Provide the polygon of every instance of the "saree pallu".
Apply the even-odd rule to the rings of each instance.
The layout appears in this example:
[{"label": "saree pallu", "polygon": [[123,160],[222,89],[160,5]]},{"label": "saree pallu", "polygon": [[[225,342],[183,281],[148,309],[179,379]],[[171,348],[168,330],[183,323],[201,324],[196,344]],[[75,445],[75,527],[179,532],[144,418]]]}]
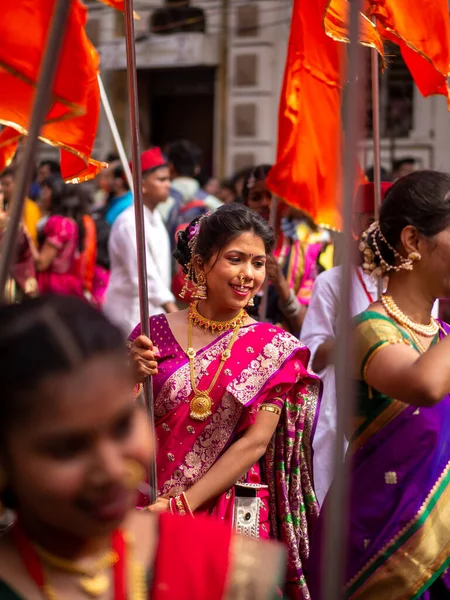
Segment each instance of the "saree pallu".
[{"label": "saree pallu", "polygon": [[[225,451],[254,423],[259,407],[265,402],[279,405],[282,410],[279,424],[265,455],[240,481],[265,484],[269,487],[260,497],[262,504],[260,537],[275,537],[287,544],[289,557],[288,579],[294,598],[310,598],[302,567],[308,556],[310,529],[319,512],[312,485],[312,440],[320,394],[320,381],[306,371],[310,352],[292,335],[268,323],[258,323],[242,327],[221,373],[210,395],[213,401],[212,415],[201,423],[190,418],[190,401],[193,396],[187,357],[170,330],[165,314],[150,318],[151,337],[160,354],[158,375],[153,378],[158,451],[157,460],[159,495],[172,496],[187,490],[204,476]],[[197,353],[195,360],[196,385],[199,390],[207,390],[219,366],[222,353],[227,347],[232,332],[226,332]],[[233,487],[199,512],[205,512],[229,523],[231,528],[235,495]],[[132,341],[141,333],[138,325],[128,340]]]},{"label": "saree pallu", "polygon": [[[385,345],[399,343],[415,344],[391,319],[367,310],[356,319],[357,335],[363,343],[357,342],[357,355],[361,358],[359,362],[359,424],[353,436],[346,459],[351,462],[352,476],[348,541],[349,555],[345,590],[347,598],[362,600],[379,600],[442,599],[450,597],[450,578],[447,571],[450,559],[450,395],[432,407],[417,407],[384,396],[364,383],[364,372],[371,357]],[[308,573],[313,600],[321,600],[320,561],[323,546],[324,516],[329,502],[327,499],[314,535]],[[442,322],[444,331],[449,333],[450,327]]]}]

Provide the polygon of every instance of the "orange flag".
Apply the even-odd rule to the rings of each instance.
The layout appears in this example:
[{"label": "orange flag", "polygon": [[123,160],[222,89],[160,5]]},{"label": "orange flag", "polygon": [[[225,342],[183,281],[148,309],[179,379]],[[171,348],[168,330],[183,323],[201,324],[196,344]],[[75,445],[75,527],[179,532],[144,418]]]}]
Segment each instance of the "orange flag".
[{"label": "orange flag", "polygon": [[[336,41],[350,43],[348,29],[350,5],[348,0],[330,0],[324,10],[323,19],[324,26],[326,33]],[[360,30],[359,35],[361,43],[376,49],[382,57],[384,56],[383,41],[375,26],[370,19],[360,12]]]},{"label": "orange flag", "polygon": [[340,201],[341,171],[340,145],[341,141],[341,95],[342,89],[341,72],[346,48],[326,35],[323,25],[323,17],[328,0],[294,0],[287,59],[279,108],[277,160],[268,177],[268,185],[272,192],[291,205],[308,212],[317,223],[340,229],[341,225]]},{"label": "orange flag", "polygon": [[[82,181],[94,177],[104,164],[91,158],[99,117],[100,101],[97,77],[98,69],[98,55],[86,35],[84,27],[86,22],[86,7],[78,0],[71,0],[72,4],[65,37],[53,88],[53,98],[40,134],[42,140],[61,149],[61,166],[63,177],[71,181]],[[18,135],[27,135],[35,90],[43,54],[56,0],[15,0],[0,0],[1,19],[0,25],[0,124],[6,125],[0,136],[0,172],[11,159],[17,145]]]},{"label": "orange flag", "polygon": [[117,9],[121,11],[124,11],[124,0],[100,0],[100,2]]},{"label": "orange flag", "polygon": [[448,0],[369,0],[371,13],[377,17],[377,26],[381,34],[386,38],[400,45],[402,55],[421,93],[425,96],[436,94],[442,94],[446,96],[450,107],[450,92],[447,82],[450,72],[450,24]]}]

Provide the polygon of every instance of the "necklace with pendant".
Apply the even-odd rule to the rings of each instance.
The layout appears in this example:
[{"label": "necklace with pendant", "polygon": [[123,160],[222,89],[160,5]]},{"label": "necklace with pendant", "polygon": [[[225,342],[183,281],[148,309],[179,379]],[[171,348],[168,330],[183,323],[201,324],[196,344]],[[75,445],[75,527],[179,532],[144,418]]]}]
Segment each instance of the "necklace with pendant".
[{"label": "necklace with pendant", "polygon": [[230,357],[232,348],[238,336],[241,326],[240,321],[234,325],[234,330],[226,349],[222,352],[220,364],[212,381],[207,390],[199,390],[196,385],[195,380],[195,369],[194,360],[196,356],[196,352],[193,348],[192,338],[193,334],[194,319],[189,314],[188,321],[188,348],[186,353],[189,359],[190,367],[190,377],[192,390],[194,395],[190,402],[190,417],[194,420],[203,421],[212,415],[212,399],[210,395],[224,367],[226,360]]},{"label": "necklace with pendant", "polygon": [[106,594],[110,586],[110,578],[106,572],[112,568],[114,585],[114,600],[145,600],[146,596],[145,569],[129,550],[127,562],[127,545],[131,546],[131,536],[118,530],[114,532],[112,540],[112,549],[99,559],[92,568],[87,569],[79,567],[69,560],[57,556],[30,542],[17,523],[12,530],[14,542],[29,575],[39,588],[46,600],[57,600],[57,596],[45,575],[43,565],[79,577],[78,583],[83,592],[91,598],[97,598]]}]

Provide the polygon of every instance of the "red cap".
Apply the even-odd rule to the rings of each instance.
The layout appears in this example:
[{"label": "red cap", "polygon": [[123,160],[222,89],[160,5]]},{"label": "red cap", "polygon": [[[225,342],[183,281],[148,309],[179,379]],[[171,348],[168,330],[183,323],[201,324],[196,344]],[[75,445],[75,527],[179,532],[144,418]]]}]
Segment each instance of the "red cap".
[{"label": "red cap", "polygon": [[[356,213],[373,213],[375,210],[375,186],[373,182],[369,182],[360,186],[358,190],[355,202],[354,211]],[[387,192],[393,185],[391,182],[381,182],[381,201],[383,202]]]},{"label": "red cap", "polygon": [[141,154],[141,171],[143,172],[160,167],[167,165],[167,161],[164,157],[159,147],[154,147],[146,151]]}]

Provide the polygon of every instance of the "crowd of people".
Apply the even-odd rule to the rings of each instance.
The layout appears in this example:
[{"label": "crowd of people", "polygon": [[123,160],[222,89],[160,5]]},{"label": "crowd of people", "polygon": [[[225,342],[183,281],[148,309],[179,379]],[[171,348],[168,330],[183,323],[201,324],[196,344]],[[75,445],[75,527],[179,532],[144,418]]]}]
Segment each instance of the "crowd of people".
[{"label": "crowd of people", "polygon": [[[56,162],[41,162],[26,202],[4,308],[0,308],[0,498],[15,522],[0,539],[0,600],[32,599],[38,591],[48,600],[70,595],[82,598],[226,599],[235,598],[321,600],[323,579],[323,538],[336,441],[345,445],[352,474],[345,592],[347,597],[438,600],[450,597],[450,455],[447,422],[450,400],[449,325],[438,319],[438,299],[450,298],[450,176],[432,171],[415,171],[413,158],[395,162],[392,174],[383,173],[380,219],[375,220],[375,188],[370,180],[359,188],[354,201],[355,258],[352,275],[352,313],[354,317],[356,412],[343,440],[336,440],[337,399],[334,366],[338,345],[341,270],[336,234],[318,226],[306,212],[275,202],[266,184],[271,165],[252,165],[225,182],[202,176],[200,149],[184,139],[170,144],[166,154],[154,146],[141,155],[150,338],[141,332],[134,204],[123,167],[114,155],[97,179],[95,191],[63,182]],[[0,175],[2,201],[0,232],[6,228],[14,194],[15,170],[10,167]],[[143,409],[142,390],[148,375],[152,377],[155,419],[155,440]],[[148,481],[147,470],[156,460],[157,482]]]}]

